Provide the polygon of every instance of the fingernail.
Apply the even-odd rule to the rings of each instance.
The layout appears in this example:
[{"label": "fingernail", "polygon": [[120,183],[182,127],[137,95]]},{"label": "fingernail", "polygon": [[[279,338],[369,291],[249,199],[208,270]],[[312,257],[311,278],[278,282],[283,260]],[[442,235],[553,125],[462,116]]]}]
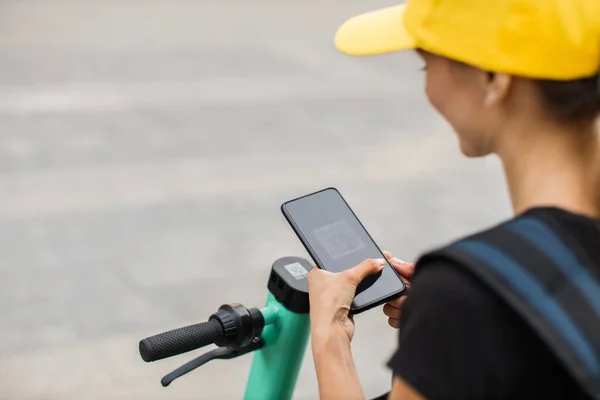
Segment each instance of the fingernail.
[{"label": "fingernail", "polygon": [[381,266],[384,266],[386,263],[387,262],[383,259],[379,258],[374,260]]},{"label": "fingernail", "polygon": [[404,261],[399,259],[395,257],[394,257],[390,259],[391,263],[396,265],[400,265],[404,263]]}]

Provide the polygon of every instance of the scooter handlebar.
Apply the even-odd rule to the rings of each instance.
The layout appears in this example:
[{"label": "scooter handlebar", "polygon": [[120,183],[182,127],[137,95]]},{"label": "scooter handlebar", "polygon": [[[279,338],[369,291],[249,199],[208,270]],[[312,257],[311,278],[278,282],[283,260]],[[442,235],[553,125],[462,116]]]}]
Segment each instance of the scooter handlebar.
[{"label": "scooter handlebar", "polygon": [[193,350],[215,343],[223,341],[225,335],[223,327],[219,321],[211,318],[209,321],[188,326],[155,335],[139,341],[139,351],[142,359],[146,362],[150,362],[181,354]]}]

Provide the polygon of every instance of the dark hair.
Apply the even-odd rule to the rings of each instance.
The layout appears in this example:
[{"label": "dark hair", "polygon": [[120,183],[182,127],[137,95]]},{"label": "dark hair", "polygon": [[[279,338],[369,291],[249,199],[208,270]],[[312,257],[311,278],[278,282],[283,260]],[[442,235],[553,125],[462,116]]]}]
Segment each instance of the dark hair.
[{"label": "dark hair", "polygon": [[544,80],[534,80],[534,83],[538,89],[545,109],[551,117],[560,122],[569,123],[587,123],[592,121],[600,114],[600,83],[599,74],[591,77],[566,81]]}]

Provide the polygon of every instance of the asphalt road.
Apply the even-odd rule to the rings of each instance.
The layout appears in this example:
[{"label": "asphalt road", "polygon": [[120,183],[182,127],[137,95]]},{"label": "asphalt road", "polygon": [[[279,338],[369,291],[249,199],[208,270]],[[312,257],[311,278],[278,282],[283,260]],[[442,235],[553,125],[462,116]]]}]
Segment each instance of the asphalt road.
[{"label": "asphalt road", "polygon": [[[507,217],[510,211],[497,160],[464,160],[448,127],[426,103],[419,60],[411,53],[372,58],[348,58],[335,52],[331,39],[338,24],[355,13],[393,2],[346,0],[307,1],[65,0],[3,0],[0,4],[0,336],[0,400],[99,399],[241,399],[251,357],[211,363],[163,390],[159,378],[194,355],[146,365],[137,356],[137,341],[142,337],[204,319],[222,303],[241,302],[249,306],[263,305],[270,264],[284,255],[306,255],[278,209],[283,201],[331,185],[340,189],[380,246],[405,259]],[[390,379],[385,363],[394,350],[396,335],[379,308],[358,317],[353,350],[366,395],[374,396],[389,389]],[[298,383],[297,399],[316,398],[316,382],[309,352]]]}]

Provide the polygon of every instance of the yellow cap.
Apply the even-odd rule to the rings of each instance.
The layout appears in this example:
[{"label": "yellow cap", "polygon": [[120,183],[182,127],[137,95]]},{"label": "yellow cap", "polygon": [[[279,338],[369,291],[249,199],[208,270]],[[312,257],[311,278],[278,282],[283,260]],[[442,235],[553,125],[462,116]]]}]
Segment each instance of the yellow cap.
[{"label": "yellow cap", "polygon": [[342,52],[351,55],[373,55],[418,48],[490,71],[509,73],[532,78],[564,80],[588,77],[597,74],[600,68],[600,0],[408,0],[407,4],[383,9],[354,17],[340,27],[335,38],[336,47]]}]

